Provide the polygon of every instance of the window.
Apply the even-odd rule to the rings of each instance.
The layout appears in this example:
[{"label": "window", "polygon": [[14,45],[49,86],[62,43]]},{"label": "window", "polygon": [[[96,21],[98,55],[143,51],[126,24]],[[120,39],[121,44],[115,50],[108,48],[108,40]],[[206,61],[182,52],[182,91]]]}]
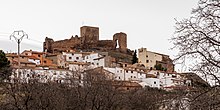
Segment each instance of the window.
[{"label": "window", "polygon": [[69,57],[69,59],[72,59],[72,57]]},{"label": "window", "polygon": [[130,72],[133,73],[133,71]]},{"label": "window", "polygon": [[150,60],[146,60],[146,63],[150,62],[148,61]]},{"label": "window", "polygon": [[46,61],[43,62],[46,63]]},{"label": "window", "polygon": [[156,81],[154,81],[154,84],[156,84]]},{"label": "window", "polygon": [[120,70],[120,73],[122,73],[122,70]]},{"label": "window", "polygon": [[127,64],[125,64],[125,67],[127,67]]},{"label": "window", "polygon": [[148,57],[148,55],[145,56]]},{"label": "window", "polygon": [[120,80],[120,77],[119,78]]},{"label": "window", "polygon": [[77,61],[79,58],[80,57],[76,57]]},{"label": "window", "polygon": [[11,58],[14,59],[14,57]]},{"label": "window", "polygon": [[22,55],[22,59],[24,59],[24,57]]},{"label": "window", "polygon": [[126,70],[126,73],[128,73],[128,70]]},{"label": "window", "polygon": [[133,76],[130,77],[133,78]]},{"label": "window", "polygon": [[37,56],[40,57],[40,55]]},{"label": "window", "polygon": [[133,77],[136,78],[136,76]]},{"label": "window", "polygon": [[99,63],[96,64],[99,65]]}]

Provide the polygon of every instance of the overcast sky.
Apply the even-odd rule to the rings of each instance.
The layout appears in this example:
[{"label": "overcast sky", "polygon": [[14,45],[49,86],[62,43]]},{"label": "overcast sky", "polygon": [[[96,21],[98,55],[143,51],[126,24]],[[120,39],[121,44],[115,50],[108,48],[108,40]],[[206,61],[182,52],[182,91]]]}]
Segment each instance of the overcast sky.
[{"label": "overcast sky", "polygon": [[2,49],[6,52],[17,52],[16,41],[10,41],[9,37],[12,32],[16,30],[24,30],[29,36],[29,40],[25,39],[22,42],[22,50],[27,49],[42,51],[42,44],[46,36],[53,38],[55,40],[67,39],[74,35],[79,35],[80,27],[84,25],[99,27],[100,33],[100,39],[111,39],[114,34],[118,32],[125,32],[127,35],[128,48],[133,49],[137,49],[143,47],[147,48],[148,50],[170,55],[171,59],[176,53],[173,51],[169,50],[172,46],[169,40],[172,36],[174,32],[175,21],[174,18],[180,20],[184,18],[188,18],[190,16],[192,8],[196,8],[198,0],[0,0],[0,49]]}]

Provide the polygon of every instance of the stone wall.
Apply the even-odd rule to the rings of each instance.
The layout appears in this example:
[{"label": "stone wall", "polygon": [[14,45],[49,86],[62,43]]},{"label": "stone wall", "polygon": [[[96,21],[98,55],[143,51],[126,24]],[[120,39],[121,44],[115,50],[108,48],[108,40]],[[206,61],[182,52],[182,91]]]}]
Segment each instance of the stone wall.
[{"label": "stone wall", "polygon": [[[81,37],[75,36],[74,38],[73,36],[69,39],[55,41],[52,39],[47,37],[46,36],[43,48],[44,46],[44,52],[46,51],[50,53],[54,53],[67,50],[73,49],[77,50],[78,49],[83,50],[94,49],[106,51],[109,50],[118,50],[123,53],[127,53],[127,35],[124,33],[118,33],[114,34],[113,39],[114,40],[99,40],[99,28],[97,27],[84,26],[80,28],[80,33]],[[120,48],[116,49],[116,48],[118,44]]]}]

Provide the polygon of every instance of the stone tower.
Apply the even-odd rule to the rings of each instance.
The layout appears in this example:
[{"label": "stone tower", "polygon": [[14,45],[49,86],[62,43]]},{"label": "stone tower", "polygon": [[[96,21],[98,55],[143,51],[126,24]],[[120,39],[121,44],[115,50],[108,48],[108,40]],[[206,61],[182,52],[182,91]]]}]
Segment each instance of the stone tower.
[{"label": "stone tower", "polygon": [[50,53],[52,53],[53,52],[52,45],[54,41],[53,39],[47,37],[46,36],[45,41],[43,44],[43,51],[45,52],[46,51]]},{"label": "stone tower", "polygon": [[113,39],[115,46],[116,49],[117,45],[119,46],[119,50],[122,52],[126,53],[127,51],[127,35],[124,33],[121,32],[119,33],[114,34]]},{"label": "stone tower", "polygon": [[99,39],[99,29],[98,27],[84,26],[80,28],[80,33],[82,38],[81,43],[82,46],[86,48],[96,47],[98,43]]}]

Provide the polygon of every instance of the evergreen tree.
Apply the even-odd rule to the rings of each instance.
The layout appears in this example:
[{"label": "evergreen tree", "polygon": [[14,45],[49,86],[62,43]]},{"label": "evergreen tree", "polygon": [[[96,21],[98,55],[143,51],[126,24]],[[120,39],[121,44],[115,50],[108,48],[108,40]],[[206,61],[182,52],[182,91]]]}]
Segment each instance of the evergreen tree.
[{"label": "evergreen tree", "polygon": [[137,53],[135,49],[134,55],[133,53],[132,64],[138,63]]},{"label": "evergreen tree", "polygon": [[11,74],[11,69],[9,63],[10,65],[10,63],[6,57],[5,53],[1,50],[0,51],[0,81],[2,81],[6,79],[8,79]]}]

